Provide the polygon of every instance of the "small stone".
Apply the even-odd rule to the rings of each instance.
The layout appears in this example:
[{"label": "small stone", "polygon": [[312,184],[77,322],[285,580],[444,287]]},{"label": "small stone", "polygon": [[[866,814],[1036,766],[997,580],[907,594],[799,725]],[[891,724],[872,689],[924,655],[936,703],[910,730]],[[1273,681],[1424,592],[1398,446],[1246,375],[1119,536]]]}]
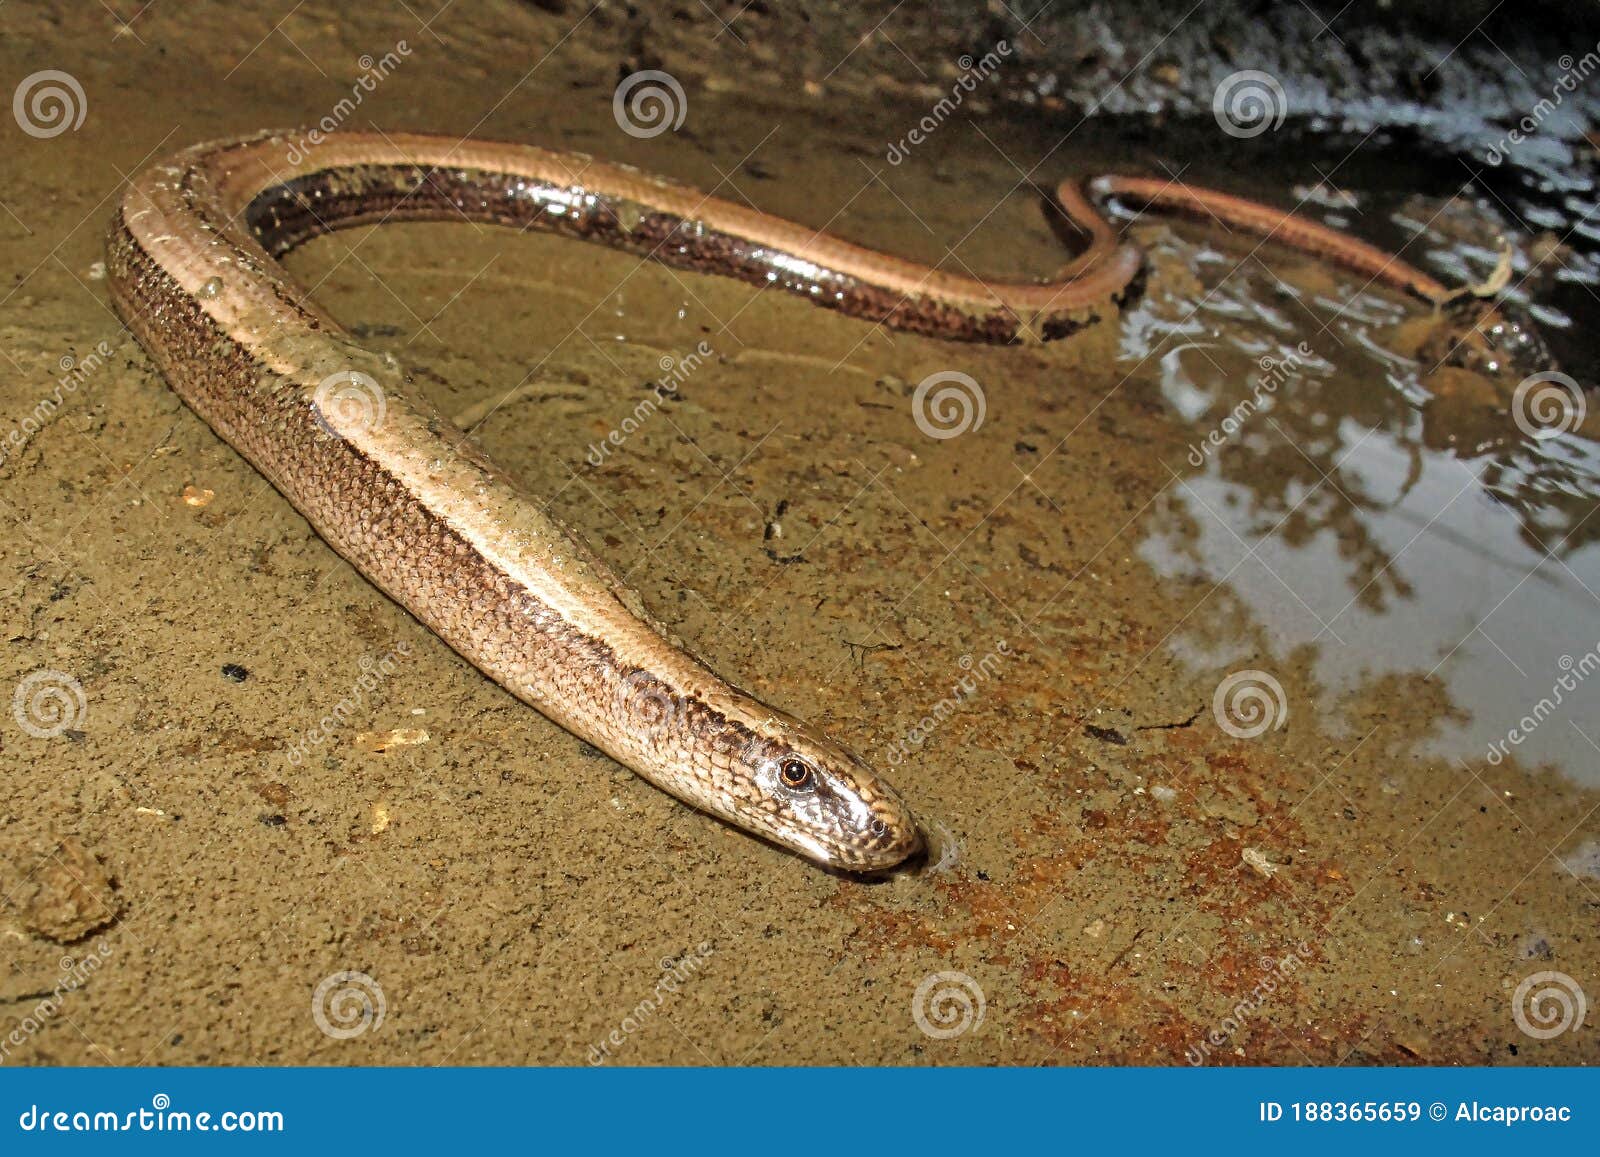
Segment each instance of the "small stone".
[{"label": "small stone", "polygon": [[120,914],[120,905],[112,879],[96,858],[74,839],[62,840],[39,860],[34,870],[27,875],[27,883],[15,893],[15,904],[22,923],[29,931],[44,939],[63,944],[75,942],[108,925]]},{"label": "small stone", "polygon": [[1414,1034],[1408,1037],[1397,1037],[1394,1042],[1397,1048],[1412,1058],[1426,1061],[1429,1042],[1424,1038]]},{"label": "small stone", "polygon": [[424,728],[398,728],[382,732],[359,732],[354,742],[359,749],[375,753],[382,753],[395,748],[416,745],[427,742],[431,736]]},{"label": "small stone", "polygon": [[1242,862],[1252,870],[1265,879],[1270,879],[1280,870],[1279,866],[1272,863],[1263,851],[1253,848],[1245,848],[1241,855]]},{"label": "small stone", "polygon": [[1554,956],[1554,950],[1546,937],[1538,933],[1532,933],[1522,938],[1518,945],[1518,954],[1521,959],[1528,960],[1552,960]]},{"label": "small stone", "polygon": [[236,663],[228,663],[221,666],[221,674],[227,679],[235,683],[243,683],[249,676],[248,669]]}]

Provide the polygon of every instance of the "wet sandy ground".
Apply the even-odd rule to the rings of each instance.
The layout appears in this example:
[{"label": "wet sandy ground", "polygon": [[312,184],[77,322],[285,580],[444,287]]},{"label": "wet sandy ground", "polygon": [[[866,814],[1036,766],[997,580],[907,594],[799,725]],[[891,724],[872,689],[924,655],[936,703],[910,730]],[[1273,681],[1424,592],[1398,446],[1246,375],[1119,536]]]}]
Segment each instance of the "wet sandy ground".
[{"label": "wet sandy ground", "polygon": [[[529,7],[339,18],[318,5],[149,10],[121,33],[104,11],[7,7],[0,56],[7,88],[45,66],[73,74],[88,102],[80,129],[38,140],[4,119],[0,411],[11,430],[66,378],[65,402],[0,463],[0,689],[52,670],[82,690],[68,731],[41,738],[0,717],[5,803],[0,841],[0,1053],[5,1063],[589,1063],[808,1063],[1550,1063],[1600,1060],[1593,1022],[1542,1040],[1517,1025],[1517,986],[1551,971],[1600,997],[1597,727],[1571,709],[1543,724],[1565,738],[1537,761],[1488,763],[1472,728],[1502,734],[1598,632],[1593,563],[1527,531],[1498,483],[1469,490],[1466,525],[1425,487],[1399,509],[1416,533],[1538,550],[1506,578],[1479,551],[1412,564],[1340,467],[1354,450],[1329,434],[1355,419],[1404,457],[1484,438],[1487,409],[1419,407],[1327,329],[1329,300],[1385,326],[1408,312],[1294,256],[1260,253],[1293,301],[1245,277],[1238,292],[1288,315],[1272,342],[1311,340],[1328,366],[1315,392],[1288,389],[1252,435],[1274,451],[1194,465],[1190,448],[1227,408],[1187,412],[1182,344],[1202,332],[1237,391],[1255,363],[1260,317],[1192,316],[1223,243],[1200,232],[1139,226],[1159,255],[1150,299],[1124,327],[1043,349],[962,348],[878,331],[787,299],[560,241],[443,224],[358,231],[312,244],[289,264],[349,328],[399,357],[527,488],[552,500],[718,671],[840,735],[885,766],[936,838],[929,864],[878,883],[834,877],[689,811],[508,697],[367,584],[170,391],[109,310],[96,265],[112,197],[139,165],[192,141],[324,117],[373,58],[406,39],[411,52],[347,123],[538,141],[628,161],[867,243],[992,274],[1044,274],[1061,258],[1018,179],[1062,137],[1001,118],[947,125],[900,167],[882,156],[924,107],[863,97],[847,71],[806,88],[750,84],[687,60],[684,127],[643,141],[619,131],[610,103],[619,74],[675,61],[619,58],[585,22]],[[1559,615],[1564,630],[1501,679],[1480,664],[1472,614],[1415,656],[1382,640],[1462,595],[1464,574],[1536,623]],[[955,369],[981,384],[985,420],[956,438],[929,438],[912,419],[915,383]],[[1283,692],[1262,735],[1230,735],[1212,705],[1220,682],[1239,671],[1268,673]],[[1042,172],[1150,161],[1160,144],[1076,141]],[[608,455],[592,451],[702,341],[712,352]],[[1593,499],[1552,485],[1542,503],[1582,527]],[[1236,564],[1206,544],[1226,530],[1238,539]],[[1576,581],[1537,570],[1553,551]],[[1294,626],[1296,600],[1328,633]]]}]

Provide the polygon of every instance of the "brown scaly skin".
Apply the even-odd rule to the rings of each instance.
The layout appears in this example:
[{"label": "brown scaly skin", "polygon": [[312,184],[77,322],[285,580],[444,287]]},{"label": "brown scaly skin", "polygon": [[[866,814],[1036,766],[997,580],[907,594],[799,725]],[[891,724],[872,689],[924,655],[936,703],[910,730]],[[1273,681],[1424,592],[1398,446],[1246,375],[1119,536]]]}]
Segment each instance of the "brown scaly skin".
[{"label": "brown scaly skin", "polygon": [[[988,284],[889,257],[632,170],[526,146],[341,132],[293,163],[289,136],[263,136],[196,147],[137,176],[124,195],[108,237],[108,282],[118,311],[186,402],[275,485],[341,555],[503,687],[673,795],[827,866],[866,871],[894,867],[922,848],[918,827],[901,799],[846,747],[730,685],[669,639],[630,590],[542,505],[523,493],[417,393],[398,364],[363,349],[312,301],[275,259],[311,236],[379,221],[466,218],[590,239],[682,267],[779,287],[850,315],[945,339],[1008,342],[1061,338],[1112,314],[1142,273],[1142,254],[1117,241],[1074,184],[1062,185],[1061,205],[1092,237],[1071,278],[1051,284]],[[1315,226],[1289,240],[1337,258],[1348,239]],[[1414,270],[1387,280],[1415,290]]]}]

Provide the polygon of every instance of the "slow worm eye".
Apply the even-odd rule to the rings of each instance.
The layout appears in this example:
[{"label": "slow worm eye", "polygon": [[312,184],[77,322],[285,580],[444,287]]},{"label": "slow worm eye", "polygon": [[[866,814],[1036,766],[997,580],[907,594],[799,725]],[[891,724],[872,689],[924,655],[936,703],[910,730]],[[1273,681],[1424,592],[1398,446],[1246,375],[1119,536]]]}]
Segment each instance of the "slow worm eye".
[{"label": "slow worm eye", "polygon": [[812,784],[813,772],[809,765],[799,759],[791,757],[785,759],[780,763],[778,771],[780,782],[786,787],[792,790],[802,790]]}]

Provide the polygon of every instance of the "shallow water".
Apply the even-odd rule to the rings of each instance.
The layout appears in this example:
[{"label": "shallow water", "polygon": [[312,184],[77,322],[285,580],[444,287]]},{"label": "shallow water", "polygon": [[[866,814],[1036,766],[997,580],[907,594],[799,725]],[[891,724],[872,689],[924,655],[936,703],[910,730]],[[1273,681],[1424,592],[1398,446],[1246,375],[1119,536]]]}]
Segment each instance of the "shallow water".
[{"label": "shallow water", "polygon": [[[1600,605],[1600,556],[1594,512],[1600,485],[1600,452],[1581,437],[1531,438],[1501,420],[1473,421],[1441,404],[1429,387],[1431,364],[1388,347],[1385,336],[1412,308],[1348,285],[1322,291],[1286,285],[1273,269],[1278,254],[1256,254],[1245,264],[1204,237],[1171,235],[1160,246],[1162,257],[1197,272],[1202,293],[1155,290],[1135,314],[1124,341],[1123,364],[1155,367],[1161,396],[1196,435],[1149,522],[1140,553],[1164,576],[1218,584],[1219,596],[1248,606],[1275,658],[1308,647],[1321,701],[1333,704],[1372,680],[1417,675],[1440,682],[1460,716],[1431,735],[1426,750],[1458,760],[1502,762],[1509,742],[1528,766],[1552,766],[1586,787],[1600,785],[1592,720],[1600,703]],[[1397,227],[1421,226],[1420,252],[1458,280],[1481,280],[1494,250],[1450,248],[1443,230],[1398,205],[1388,218]],[[1567,366],[1593,364],[1577,321],[1533,298],[1525,283],[1531,261],[1522,259],[1515,293],[1567,350]],[[1249,654],[1245,640],[1216,638],[1203,628],[1178,630],[1172,643],[1201,667],[1234,664]],[[1383,201],[1358,185],[1341,186],[1370,216],[1383,212]],[[1575,256],[1561,271],[1593,284],[1592,255]],[[1543,699],[1558,709],[1529,726],[1519,721]],[[1571,216],[1545,220],[1565,239],[1575,235]],[[1488,229],[1497,218],[1479,210]]]},{"label": "shallow water", "polygon": [[[1389,246],[1423,225],[1422,256],[1447,281],[1488,276],[1504,229],[1517,253],[1512,283],[1573,375],[1592,377],[1595,256],[1588,184],[1542,190],[1505,169],[1468,205],[1447,206],[1469,170],[1401,143],[1277,135],[1245,148],[1195,124],[1062,120],[1002,105],[945,123],[898,166],[883,158],[927,107],[841,73],[808,89],[691,57],[660,62],[684,75],[690,110],[681,129],[643,140],[619,131],[610,106],[621,60],[601,31],[522,7],[444,14],[439,42],[405,16],[261,7],[265,39],[230,12],[150,13],[119,38],[101,15],[0,14],[7,76],[51,59],[83,80],[92,113],[78,132],[6,140],[0,249],[17,276],[0,305],[0,334],[17,373],[0,382],[0,412],[17,421],[74,364],[86,368],[61,409],[0,466],[5,687],[42,668],[70,674],[87,700],[78,728],[45,741],[6,727],[0,759],[16,788],[0,835],[6,975],[0,1014],[22,1024],[69,954],[105,960],[15,1056],[16,1062],[587,1063],[615,1031],[614,1063],[1567,1062],[1598,1059],[1589,1030],[1540,1041],[1519,1030],[1512,995],[1537,970],[1595,983],[1598,681],[1587,678],[1498,761],[1488,751],[1599,644],[1595,443],[1519,432],[1504,381],[1433,375],[1410,351],[1427,311],[1302,257],[1185,222],[1133,223],[1155,260],[1145,298],[1119,322],[1044,348],[967,348],[890,333],[772,294],[556,239],[439,223],[358,230],[310,244],[287,263],[363,342],[390,352],[532,492],[549,499],[716,670],[840,735],[886,768],[935,838],[928,864],[877,883],[833,877],[692,813],[509,698],[340,562],[266,483],[180,403],[109,312],[95,270],[102,226],[124,174],[183,143],[324,116],[368,54],[409,34],[416,50],[349,123],[534,141],[623,160],[883,249],[991,276],[1047,275],[1064,256],[1039,214],[1032,185],[1099,168],[1163,172],[1292,205],[1323,180],[1319,212]],[[985,420],[956,438],[929,438],[913,419],[914,384],[955,369],[981,385]],[[380,985],[386,1017],[340,1037],[307,1013],[321,982],[348,971]],[[926,983],[955,972],[986,1009],[958,1034],[928,1032]],[[1260,733],[1213,708],[1217,690],[1242,673],[1270,692]],[[632,426],[627,420],[670,372],[674,395]],[[1541,263],[1530,235],[1548,229],[1571,248]]]}]

